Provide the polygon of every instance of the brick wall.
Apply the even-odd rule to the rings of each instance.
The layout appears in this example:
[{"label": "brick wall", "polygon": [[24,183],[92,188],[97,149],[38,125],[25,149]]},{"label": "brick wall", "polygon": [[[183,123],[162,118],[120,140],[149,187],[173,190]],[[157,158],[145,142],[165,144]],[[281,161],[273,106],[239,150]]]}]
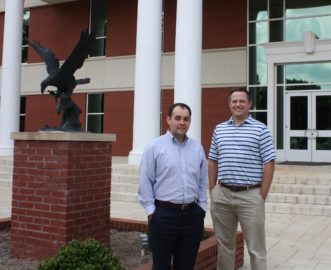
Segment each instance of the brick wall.
[{"label": "brick wall", "polygon": [[108,1],[108,14],[107,37],[107,41],[106,56],[113,56],[134,55],[136,50],[136,32],[137,16],[137,12],[138,0],[126,0],[124,1]]},{"label": "brick wall", "polygon": [[203,49],[209,49],[226,48],[246,46],[247,38],[246,28],[247,22],[247,9],[246,0],[237,0],[235,1],[203,1]]},{"label": "brick wall", "polygon": [[[31,8],[30,11],[29,39],[32,40],[34,39],[40,41],[42,45],[52,50],[61,61],[68,57],[79,38],[81,30],[85,29],[89,26],[90,0],[81,0],[60,4],[47,6],[43,7]],[[30,63],[43,62],[34,50],[29,49],[28,58]]]},{"label": "brick wall", "polygon": [[109,133],[116,134],[116,142],[113,143],[113,156],[127,156],[132,149],[133,129],[133,114],[134,104],[133,106],[134,92],[132,91],[123,91],[119,92],[109,92],[104,94],[104,133]]},{"label": "brick wall", "polygon": [[[46,92],[44,95],[35,95],[26,97],[26,106],[25,129],[26,132],[34,132],[39,130],[47,124],[50,126],[60,126],[62,114],[57,114],[55,109],[56,104],[54,98]],[[72,99],[82,111],[80,118],[83,130],[85,129],[86,117],[86,93],[80,93],[78,94],[73,94]]]},{"label": "brick wall", "polygon": [[230,93],[231,88],[210,88],[208,89],[203,89],[202,94],[202,113],[201,142],[204,148],[206,155],[208,155],[211,140],[214,129],[218,123],[228,120],[231,115],[228,103],[228,97]]},{"label": "brick wall", "polygon": [[11,230],[11,250],[13,255],[19,258],[46,259],[55,255],[61,246],[74,239],[94,238],[109,246],[110,238],[110,198],[111,176],[111,142],[82,142],[76,141],[72,142],[46,141],[15,141],[14,158],[13,191]]}]

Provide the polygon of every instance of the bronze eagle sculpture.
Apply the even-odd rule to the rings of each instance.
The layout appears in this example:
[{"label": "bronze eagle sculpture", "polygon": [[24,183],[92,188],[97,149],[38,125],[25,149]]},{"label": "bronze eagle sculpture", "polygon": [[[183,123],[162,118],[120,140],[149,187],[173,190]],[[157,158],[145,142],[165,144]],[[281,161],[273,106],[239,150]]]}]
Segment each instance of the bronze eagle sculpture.
[{"label": "bronze eagle sculpture", "polygon": [[64,62],[60,67],[60,60],[55,55],[53,51],[44,47],[38,41],[28,42],[45,62],[48,75],[41,83],[41,93],[43,94],[45,90],[48,86],[52,86],[57,87],[55,91],[47,90],[51,95],[55,97],[56,103],[56,109],[57,113],[62,113],[62,117],[61,126],[57,127],[49,127],[47,124],[42,130],[78,131],[82,131],[81,124],[79,118],[81,111],[71,98],[74,88],[79,84],[85,84],[90,82],[90,78],[78,79],[76,81],[74,74],[76,70],[82,67],[85,60],[91,52],[92,46],[95,39],[95,35],[89,33],[88,30],[82,30],[79,39],[68,58]]}]

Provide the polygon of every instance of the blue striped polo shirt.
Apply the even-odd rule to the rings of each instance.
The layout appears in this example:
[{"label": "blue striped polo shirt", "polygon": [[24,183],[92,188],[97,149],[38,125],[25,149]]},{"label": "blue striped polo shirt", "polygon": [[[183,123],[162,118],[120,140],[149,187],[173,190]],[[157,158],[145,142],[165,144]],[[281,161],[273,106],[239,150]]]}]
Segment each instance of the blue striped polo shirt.
[{"label": "blue striped polo shirt", "polygon": [[218,174],[217,179],[223,183],[231,185],[253,185],[261,182],[263,177],[263,164],[275,159],[276,159],[275,151],[271,134],[265,125],[249,116],[245,121],[238,126],[236,126],[232,118],[225,122],[218,124],[215,129],[213,134],[208,158],[212,160],[218,161]]}]

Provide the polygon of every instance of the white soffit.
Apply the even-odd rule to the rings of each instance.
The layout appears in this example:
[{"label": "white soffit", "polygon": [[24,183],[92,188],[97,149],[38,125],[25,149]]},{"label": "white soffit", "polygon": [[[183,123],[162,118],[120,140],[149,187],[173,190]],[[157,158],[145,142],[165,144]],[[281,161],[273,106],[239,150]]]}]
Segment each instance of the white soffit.
[{"label": "white soffit", "polygon": [[[24,8],[28,8],[41,6],[57,4],[68,2],[72,2],[77,0],[25,0],[24,3]],[[4,12],[5,10],[5,2],[11,0],[0,0],[0,12]]]}]

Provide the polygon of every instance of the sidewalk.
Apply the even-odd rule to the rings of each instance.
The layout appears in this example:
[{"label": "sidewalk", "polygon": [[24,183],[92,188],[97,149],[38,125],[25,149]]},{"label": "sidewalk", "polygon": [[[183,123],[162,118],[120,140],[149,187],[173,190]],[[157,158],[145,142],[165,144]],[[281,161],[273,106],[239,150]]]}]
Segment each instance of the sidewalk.
[{"label": "sidewalk", "polygon": [[[284,214],[274,214],[266,213],[266,227],[269,270],[327,270],[331,269],[331,217],[290,215]],[[130,203],[115,201],[111,201],[111,216],[116,217],[138,220],[145,220],[146,218],[143,208],[137,203]],[[11,187],[0,186],[0,218],[10,217],[11,201]],[[245,261],[244,266],[239,270],[250,270],[249,257],[245,248]],[[210,213],[206,214],[205,227],[212,227]]]},{"label": "sidewalk", "polygon": [[[268,270],[331,270],[331,217],[307,216],[280,214],[276,214],[266,213],[266,229],[268,257]],[[112,216],[117,217],[139,220],[145,220],[146,218],[143,208],[139,205],[134,203],[127,203],[115,201],[111,203],[111,210]],[[245,246],[245,261],[244,266],[239,270],[250,270],[249,257]],[[212,227],[212,223],[209,211],[206,216],[205,223],[205,227]]]}]

